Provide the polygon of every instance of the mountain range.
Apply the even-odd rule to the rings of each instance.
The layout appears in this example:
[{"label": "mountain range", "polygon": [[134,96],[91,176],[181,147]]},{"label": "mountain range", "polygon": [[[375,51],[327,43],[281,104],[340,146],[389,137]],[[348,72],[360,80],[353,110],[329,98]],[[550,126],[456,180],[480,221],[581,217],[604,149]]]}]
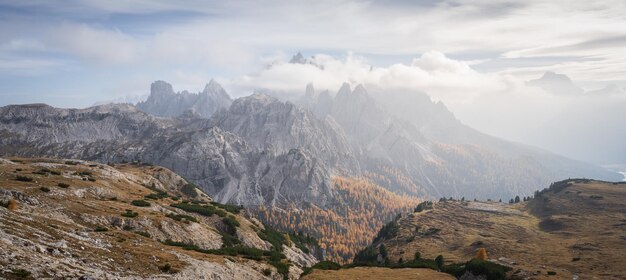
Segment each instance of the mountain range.
[{"label": "mountain range", "polygon": [[[410,95],[391,92],[370,94],[364,86],[358,85],[353,89],[346,82],[335,95],[327,91],[317,92],[310,84],[301,99],[294,101],[282,101],[266,94],[257,93],[232,100],[218,82],[212,81],[198,95],[185,92],[175,93],[167,82],[157,81],[152,84],[149,99],[134,106],[130,104],[110,104],[81,109],[59,109],[44,104],[12,105],[0,108],[0,156],[39,156],[82,159],[103,162],[141,162],[161,165],[174,171],[200,187],[218,202],[248,206],[253,213],[259,206],[288,210],[320,209],[337,211],[348,195],[359,197],[339,190],[333,180],[338,177],[365,180],[394,195],[425,199],[444,197],[507,199],[517,195],[529,195],[551,182],[570,177],[584,177],[619,181],[620,175],[597,166],[568,159],[536,148],[509,142],[483,134],[463,124],[440,102],[432,102],[428,95],[417,93]],[[286,228],[296,230],[304,228],[296,223]],[[389,218],[400,206],[384,217]],[[347,235],[351,229],[343,229]]]}]

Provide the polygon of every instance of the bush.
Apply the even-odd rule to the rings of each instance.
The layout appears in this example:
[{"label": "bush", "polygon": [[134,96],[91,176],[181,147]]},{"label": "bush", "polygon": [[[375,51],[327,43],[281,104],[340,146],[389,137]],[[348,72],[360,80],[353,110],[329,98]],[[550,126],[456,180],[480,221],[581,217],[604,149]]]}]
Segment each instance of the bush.
[{"label": "bush", "polygon": [[58,186],[62,188],[68,188],[70,185],[66,183],[60,182],[62,183],[58,183]]},{"label": "bush", "polygon": [[443,268],[444,264],[445,260],[444,262],[444,257],[442,255],[438,255],[435,259],[435,262],[437,266],[440,270]]},{"label": "bush", "polygon": [[150,234],[147,232],[139,231],[135,231],[136,234],[143,236],[147,238],[151,238],[151,234]]},{"label": "bush", "polygon": [[296,246],[298,248],[303,251],[303,252],[308,254],[310,250],[307,246],[308,245],[312,246],[313,247],[319,247],[318,241],[314,238],[304,234],[304,233],[300,231],[296,234],[295,232],[290,232],[289,234],[289,238]]},{"label": "bush", "polygon": [[548,271],[547,274],[550,275],[556,275],[557,273],[553,271]]},{"label": "bush", "polygon": [[506,279],[506,272],[512,269],[507,267],[487,261],[474,259],[466,263],[466,270],[471,272],[475,275],[482,275],[486,276],[487,280],[502,280]]},{"label": "bush", "polygon": [[159,270],[165,273],[170,272],[171,268],[171,265],[168,263],[162,266],[159,266]]},{"label": "bush", "polygon": [[161,191],[156,191],[158,192],[154,193],[144,196],[144,198],[148,199],[159,200],[157,199],[167,198],[169,196],[167,192]]},{"label": "bush", "polygon": [[415,261],[419,261],[421,258],[421,253],[418,251],[419,252],[415,252],[414,259]]},{"label": "bush", "polygon": [[182,187],[181,190],[182,193],[192,198],[194,198],[198,196],[196,189],[198,187],[192,183],[188,183]]},{"label": "bush", "polygon": [[215,202],[211,202],[212,205],[216,206],[234,214],[239,214],[243,207],[241,206],[234,205],[222,204]]},{"label": "bush", "polygon": [[138,216],[138,213],[136,212],[131,211],[133,210],[128,210],[127,208],[126,212],[122,213],[121,216],[126,217],[133,218]]},{"label": "bush", "polygon": [[76,175],[85,176],[91,176],[93,173],[91,171],[83,170],[84,171],[80,171],[75,173]]},{"label": "bush", "polygon": [[94,231],[97,232],[106,232],[109,230],[105,227],[103,227],[99,226],[95,228]]},{"label": "bush", "polygon": [[28,182],[32,182],[33,180],[33,178],[31,177],[19,175],[17,175],[16,178],[17,181]]},{"label": "bush", "polygon": [[92,177],[88,177],[87,180],[93,182],[97,181],[96,180],[96,179]]},{"label": "bush", "polygon": [[340,265],[337,263],[330,261],[322,261],[312,266],[313,269],[328,270],[337,270],[341,269],[341,265]]},{"label": "bush", "polygon": [[0,206],[7,208],[7,209],[12,211],[16,210],[18,205],[16,200],[12,198],[5,202],[4,201],[0,201]]},{"label": "bush", "polygon": [[284,234],[266,225],[264,230],[258,232],[258,236],[262,239],[272,244],[272,248],[273,250],[282,251],[282,245],[287,243],[286,242],[285,234]]},{"label": "bush", "polygon": [[12,269],[11,274],[18,278],[26,278],[31,275],[31,272],[28,271],[24,269],[19,268],[21,269]]},{"label": "bush", "polygon": [[172,207],[178,208],[183,210],[187,212],[197,213],[204,216],[209,216],[209,217],[215,214],[221,217],[225,217],[226,216],[226,212],[211,205],[201,205],[191,204],[185,202],[181,203],[171,204]]},{"label": "bush", "polygon": [[46,187],[42,187],[44,186],[40,187],[40,190],[43,192],[47,192],[45,193],[50,192],[50,189]]},{"label": "bush", "polygon": [[152,205],[148,202],[143,200],[133,200],[131,203],[132,205],[140,207],[148,207]]},{"label": "bush", "polygon": [[236,228],[240,226],[240,223],[235,219],[229,216],[230,217],[226,217],[222,218],[223,223],[225,224],[227,229],[226,232],[232,235],[235,235],[236,233]]},{"label": "bush", "polygon": [[414,212],[421,212],[428,209],[433,209],[433,202],[431,201],[425,201],[421,203],[414,209]]},{"label": "bush", "polygon": [[270,276],[272,272],[272,270],[268,268],[266,268],[262,270],[262,273],[266,276]]},{"label": "bush", "polygon": [[377,243],[379,241],[387,239],[396,236],[399,230],[398,219],[399,221],[400,216],[398,215],[391,221],[382,227],[380,231],[377,234],[373,241],[373,243]]}]

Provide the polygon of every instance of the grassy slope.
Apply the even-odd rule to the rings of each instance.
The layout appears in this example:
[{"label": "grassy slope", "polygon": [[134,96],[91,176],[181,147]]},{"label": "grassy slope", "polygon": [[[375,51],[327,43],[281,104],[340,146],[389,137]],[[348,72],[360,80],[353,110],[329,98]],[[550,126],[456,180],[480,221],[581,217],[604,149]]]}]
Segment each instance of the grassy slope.
[{"label": "grassy slope", "polygon": [[[529,202],[510,205],[501,203],[471,202],[458,202],[437,203],[433,210],[412,214],[400,220],[401,229],[399,235],[383,242],[389,251],[391,261],[397,261],[401,256],[404,260],[411,259],[417,250],[426,258],[432,258],[441,253],[448,262],[463,262],[473,257],[478,248],[485,247],[488,251],[491,259],[514,268],[512,272],[520,270],[517,275],[531,276],[535,279],[572,279],[572,275],[577,274],[582,280],[596,276],[605,279],[621,279],[626,273],[626,254],[626,242],[626,185],[621,185],[591,181],[587,182],[580,181],[556,193],[549,190],[540,197]],[[426,234],[430,229],[440,229],[436,234]],[[557,276],[547,276],[548,271],[555,271]]]}]

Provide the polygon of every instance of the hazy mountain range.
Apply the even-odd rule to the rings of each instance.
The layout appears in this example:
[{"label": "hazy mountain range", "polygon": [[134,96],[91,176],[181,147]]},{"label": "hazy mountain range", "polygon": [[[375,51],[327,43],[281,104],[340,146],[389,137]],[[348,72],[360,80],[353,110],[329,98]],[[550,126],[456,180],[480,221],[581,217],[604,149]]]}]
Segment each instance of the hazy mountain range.
[{"label": "hazy mountain range", "polygon": [[168,167],[198,184],[218,201],[246,205],[279,205],[308,203],[323,206],[333,198],[333,188],[328,181],[334,176],[365,177],[394,192],[422,197],[460,196],[486,198],[507,198],[520,194],[529,194],[555,180],[571,177],[586,177],[618,181],[622,176],[593,165],[575,161],[538,149],[501,140],[478,132],[460,123],[442,103],[433,103],[427,95],[399,95],[394,102],[384,102],[372,95],[362,86],[351,87],[346,83],[336,94],[316,92],[311,84],[301,100],[295,103],[281,101],[265,94],[256,94],[232,100],[220,85],[212,81],[198,94],[174,93],[170,85],[161,80],[152,84],[149,99],[134,106],[127,104],[111,104],[82,109],[60,109],[41,104],[4,106],[0,110],[1,149],[3,155],[48,156],[79,158],[108,162],[140,160]]}]

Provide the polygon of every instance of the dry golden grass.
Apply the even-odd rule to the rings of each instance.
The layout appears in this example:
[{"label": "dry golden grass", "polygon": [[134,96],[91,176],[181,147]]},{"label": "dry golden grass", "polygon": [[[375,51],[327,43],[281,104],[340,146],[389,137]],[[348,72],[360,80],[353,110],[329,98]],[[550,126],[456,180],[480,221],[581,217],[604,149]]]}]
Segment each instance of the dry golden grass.
[{"label": "dry golden grass", "polygon": [[393,279],[420,280],[453,280],[456,278],[450,275],[429,269],[409,269],[411,268],[399,269],[380,268],[372,267],[357,267],[357,268],[334,270],[316,270],[312,273],[303,277],[302,280],[352,280],[356,279],[363,280],[389,280]]},{"label": "dry golden grass", "polygon": [[[392,261],[412,259],[416,251],[421,252],[422,257],[429,258],[442,254],[448,262],[464,262],[476,256],[477,250],[484,247],[487,251],[489,258],[513,268],[512,274],[518,270],[517,277],[524,275],[533,279],[572,279],[572,275],[578,275],[580,279],[626,279],[626,185],[619,185],[597,182],[581,183],[570,186],[558,193],[548,193],[527,203],[510,204],[477,202],[458,202],[437,203],[433,210],[412,214],[400,220],[401,229],[397,237],[384,241]],[[556,275],[548,276],[547,271],[556,271]]]}]

